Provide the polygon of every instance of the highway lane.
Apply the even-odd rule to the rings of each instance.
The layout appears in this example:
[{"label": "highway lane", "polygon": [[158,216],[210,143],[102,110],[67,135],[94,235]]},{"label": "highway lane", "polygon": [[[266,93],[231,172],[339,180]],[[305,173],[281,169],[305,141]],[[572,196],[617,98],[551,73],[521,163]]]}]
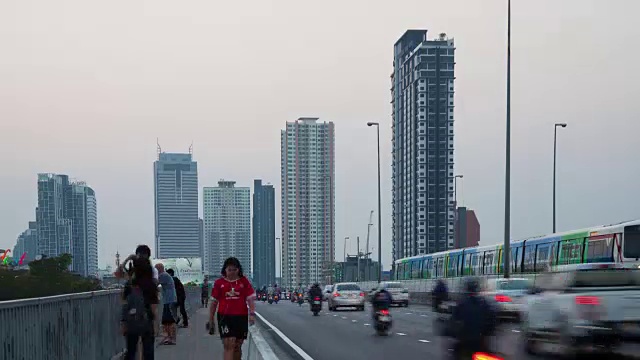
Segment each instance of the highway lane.
[{"label": "highway lane", "polygon": [[[357,359],[378,359],[398,357],[406,358],[432,356],[436,359],[444,359],[448,350],[450,341],[437,335],[433,326],[435,315],[428,307],[415,305],[404,308],[392,308],[391,313],[395,321],[389,337],[377,337],[371,326],[371,310],[368,305],[364,312],[348,310],[328,311],[324,302],[323,310],[318,317],[313,317],[307,303],[301,307],[287,301],[270,305],[259,301],[256,311],[305,352],[314,360]],[[521,333],[517,324],[507,324],[502,326],[498,336],[493,341],[494,346],[508,359],[554,359],[550,356],[530,357],[522,351]]]}]

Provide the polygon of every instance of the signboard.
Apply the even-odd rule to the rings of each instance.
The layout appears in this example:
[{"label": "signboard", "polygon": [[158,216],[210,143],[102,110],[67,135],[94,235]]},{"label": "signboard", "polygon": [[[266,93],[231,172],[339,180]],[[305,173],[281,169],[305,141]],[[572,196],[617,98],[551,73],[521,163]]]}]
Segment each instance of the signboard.
[{"label": "signboard", "polygon": [[154,266],[158,263],[163,263],[165,270],[172,269],[174,270],[174,275],[180,279],[183,284],[193,283],[202,284],[204,279],[204,274],[202,270],[202,265],[201,258],[177,258],[157,259],[153,259],[152,263]]}]

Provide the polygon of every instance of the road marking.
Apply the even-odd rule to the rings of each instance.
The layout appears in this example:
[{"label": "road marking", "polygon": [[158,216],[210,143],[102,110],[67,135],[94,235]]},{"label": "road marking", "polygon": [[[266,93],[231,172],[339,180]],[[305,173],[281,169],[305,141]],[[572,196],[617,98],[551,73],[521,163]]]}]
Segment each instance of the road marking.
[{"label": "road marking", "polygon": [[335,315],[332,316],[337,317],[338,315],[333,314]]},{"label": "road marking", "polygon": [[512,332],[516,333],[520,333],[520,330],[513,329]]},{"label": "road marking", "polygon": [[431,341],[427,340],[419,340],[419,342],[425,343],[429,343]]},{"label": "road marking", "polygon": [[370,324],[366,323],[365,322],[364,326],[370,326]]},{"label": "road marking", "polygon": [[357,322],[357,320],[352,320],[353,323]]},{"label": "road marking", "polygon": [[406,336],[406,334],[404,333],[397,333],[397,335],[402,336]]},{"label": "road marking", "polygon": [[413,314],[409,312],[407,313],[406,314],[406,315],[410,315]]},{"label": "road marking", "polygon": [[344,319],[348,319],[346,317],[342,316],[341,318]]},{"label": "road marking", "polygon": [[423,317],[428,317],[428,315],[424,314],[420,315]]},{"label": "road marking", "polygon": [[307,360],[315,360],[292,341],[283,333],[277,328],[268,321],[260,314],[256,312],[256,316],[262,321],[270,328],[297,353],[302,359]]}]

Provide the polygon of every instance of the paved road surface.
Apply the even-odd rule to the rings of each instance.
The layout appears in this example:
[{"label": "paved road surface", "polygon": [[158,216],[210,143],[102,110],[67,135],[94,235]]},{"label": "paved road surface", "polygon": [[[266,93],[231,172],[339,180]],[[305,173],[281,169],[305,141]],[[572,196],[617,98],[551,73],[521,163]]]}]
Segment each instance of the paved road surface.
[{"label": "paved road surface", "polygon": [[[319,317],[313,317],[307,304],[301,307],[288,301],[270,305],[259,301],[256,307],[257,312],[305,352],[314,360],[324,360],[347,359],[351,360],[366,359],[422,359],[426,358],[445,359],[449,346],[449,340],[435,335],[433,328],[434,315],[427,306],[414,305],[407,308],[392,308],[391,313],[395,322],[389,337],[376,336],[371,326],[371,310],[368,305],[364,312],[348,310],[328,311],[325,303]],[[554,358],[549,356],[531,357],[523,353],[520,333],[516,324],[503,326],[494,343],[498,350],[508,359],[539,359]],[[636,354],[640,354],[636,349]]]}]

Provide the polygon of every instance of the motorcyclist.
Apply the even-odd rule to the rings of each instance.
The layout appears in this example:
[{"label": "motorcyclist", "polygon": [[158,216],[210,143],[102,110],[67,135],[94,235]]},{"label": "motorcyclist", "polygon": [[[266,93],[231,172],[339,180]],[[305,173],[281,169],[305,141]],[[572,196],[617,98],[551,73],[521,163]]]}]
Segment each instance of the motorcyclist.
[{"label": "motorcyclist", "polygon": [[385,287],[381,287],[373,293],[371,301],[372,303],[372,315],[374,320],[376,319],[376,315],[377,311],[382,310],[388,310],[391,305],[392,301],[391,294],[387,291]]},{"label": "motorcyclist", "polygon": [[496,313],[490,304],[478,294],[480,288],[478,280],[474,278],[466,279],[465,288],[466,293],[453,310],[449,335],[455,339],[454,350],[454,354],[457,359],[469,359],[476,352],[490,352],[488,339],[495,332],[496,326]]},{"label": "motorcyclist", "polygon": [[319,283],[314,283],[310,289],[309,290],[309,300],[310,302],[317,297],[321,299],[322,299],[322,290],[320,287]]},{"label": "motorcyclist", "polygon": [[448,300],[448,289],[445,282],[441,279],[439,279],[436,284],[432,293],[433,299],[433,306],[435,312],[440,312],[440,307],[444,302]]}]

